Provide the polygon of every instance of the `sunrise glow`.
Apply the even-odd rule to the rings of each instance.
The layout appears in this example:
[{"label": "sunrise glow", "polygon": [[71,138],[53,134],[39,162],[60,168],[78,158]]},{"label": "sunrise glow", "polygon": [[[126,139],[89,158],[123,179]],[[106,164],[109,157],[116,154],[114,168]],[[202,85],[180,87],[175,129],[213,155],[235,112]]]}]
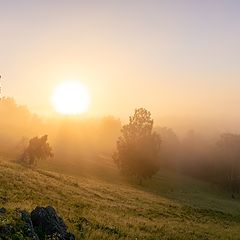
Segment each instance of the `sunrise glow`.
[{"label": "sunrise glow", "polygon": [[90,101],[90,97],[89,92],[86,86],[84,86],[81,82],[77,81],[67,81],[60,83],[54,90],[52,97],[52,104],[56,112],[66,115],[74,115],[83,113],[87,111],[89,106]]}]

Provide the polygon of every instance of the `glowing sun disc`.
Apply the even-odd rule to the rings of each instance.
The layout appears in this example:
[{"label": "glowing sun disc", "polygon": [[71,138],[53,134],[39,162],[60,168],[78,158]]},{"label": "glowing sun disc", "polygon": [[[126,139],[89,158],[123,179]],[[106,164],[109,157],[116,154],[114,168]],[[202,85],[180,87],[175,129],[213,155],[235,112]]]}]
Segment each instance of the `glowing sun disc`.
[{"label": "glowing sun disc", "polygon": [[74,115],[82,113],[87,111],[90,101],[90,96],[87,88],[82,84],[78,81],[65,81],[67,82],[63,82],[56,87],[53,93],[52,98],[52,104],[55,110],[59,113],[66,115]]}]

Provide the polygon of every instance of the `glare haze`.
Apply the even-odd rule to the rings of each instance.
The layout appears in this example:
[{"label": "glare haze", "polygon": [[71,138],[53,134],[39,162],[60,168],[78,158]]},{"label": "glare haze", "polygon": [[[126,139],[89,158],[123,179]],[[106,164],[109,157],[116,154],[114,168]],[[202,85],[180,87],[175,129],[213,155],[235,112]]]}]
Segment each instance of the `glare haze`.
[{"label": "glare haze", "polygon": [[234,0],[192,1],[188,0],[148,1],[50,1],[10,0],[0,2],[1,13],[0,18],[1,41],[0,48],[0,62],[4,94],[15,98],[18,103],[26,105],[35,113],[52,115],[54,111],[51,105],[51,97],[55,88],[60,82],[70,79],[77,79],[87,86],[91,94],[91,106],[86,114],[90,116],[114,115],[124,119],[137,107],[145,107],[151,111],[156,119],[188,119],[211,119],[212,123],[229,125],[233,128],[238,128],[237,123],[240,119],[240,111],[237,104],[240,100],[239,90],[240,86],[239,76],[240,50],[239,44],[240,40],[240,2]]}]

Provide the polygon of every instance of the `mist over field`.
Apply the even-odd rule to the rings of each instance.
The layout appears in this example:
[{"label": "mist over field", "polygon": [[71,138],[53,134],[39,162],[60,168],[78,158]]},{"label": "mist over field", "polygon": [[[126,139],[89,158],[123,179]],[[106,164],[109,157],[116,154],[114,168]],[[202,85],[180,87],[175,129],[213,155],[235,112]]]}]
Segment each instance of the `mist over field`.
[{"label": "mist over field", "polygon": [[[238,232],[239,190],[238,170],[240,165],[238,161],[239,147],[239,134],[220,134],[216,131],[185,129],[185,134],[151,120],[150,112],[142,108],[136,109],[134,115],[129,118],[129,122],[123,122],[117,117],[109,116],[98,118],[82,118],[78,116],[72,116],[44,117],[31,113],[26,106],[21,106],[12,98],[3,97],[0,102],[1,125],[0,146],[1,205],[8,211],[0,216],[2,222],[0,234],[5,239],[23,239],[15,236],[28,236],[31,240],[31,235],[26,235],[24,228],[19,230],[18,225],[25,221],[22,213],[19,209],[31,210],[38,206],[53,206],[64,218],[69,228],[74,234],[76,239],[130,239],[134,236],[138,236],[142,239],[197,239],[201,236],[207,239],[214,239],[218,237],[233,239]],[[159,136],[160,151],[155,157],[151,157],[154,151],[159,148],[153,148],[155,140],[148,146],[146,134],[143,143],[134,141],[136,147],[140,146],[140,155],[130,147],[132,137],[136,138],[148,126],[154,136]],[[47,148],[50,147],[52,153],[48,156],[39,144],[47,136]],[[7,216],[9,224],[15,226],[11,232],[7,233],[5,222]],[[31,214],[31,216],[42,210],[36,208]],[[46,208],[46,214],[50,214],[52,208]],[[155,164],[151,168],[147,167],[153,160]],[[205,226],[212,226],[210,230],[204,231]],[[222,224],[228,224],[228,228],[222,229]],[[188,222],[190,227],[186,226],[184,222]],[[39,235],[36,226],[34,231]],[[103,215],[107,222],[102,221]],[[127,136],[127,142],[122,140]],[[123,145],[126,149],[122,152]],[[123,220],[118,220],[121,215]],[[47,224],[57,224],[52,222]]]},{"label": "mist over field", "polygon": [[0,240],[209,240],[240,240],[240,111],[238,105],[240,101],[239,61],[240,51],[240,0],[203,0],[199,1],[183,0],[100,0],[53,0],[49,1],[9,0],[0,2],[0,220]]}]

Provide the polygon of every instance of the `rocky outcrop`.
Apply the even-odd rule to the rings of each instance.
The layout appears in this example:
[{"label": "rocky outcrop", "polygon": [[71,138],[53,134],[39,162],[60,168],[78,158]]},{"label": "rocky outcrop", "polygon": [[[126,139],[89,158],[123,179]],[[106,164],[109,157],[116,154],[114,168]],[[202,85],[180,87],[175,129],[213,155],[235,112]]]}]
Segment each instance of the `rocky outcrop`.
[{"label": "rocky outcrop", "polygon": [[[62,218],[58,216],[54,208],[49,206],[47,207],[37,207],[29,214],[28,212],[24,211],[17,210],[10,213],[4,209],[0,207],[0,216],[1,220],[12,218],[12,222],[7,224],[1,224],[1,222],[5,222],[0,220],[0,239],[8,240],[13,239],[24,239],[43,240],[47,239],[62,240],[75,240],[75,236],[67,231],[67,227],[64,222]],[[15,238],[16,236],[21,238]]]},{"label": "rocky outcrop", "polygon": [[29,213],[25,211],[22,211],[21,214],[21,218],[25,224],[25,228],[24,231],[27,235],[29,237],[35,240],[39,240],[39,238],[37,234],[35,232],[33,224]]},{"label": "rocky outcrop", "polygon": [[49,206],[45,208],[43,207],[36,207],[31,213],[31,218],[34,228],[35,231],[41,239],[46,239],[43,237],[48,236],[54,236],[54,239],[65,240],[73,240],[75,239],[73,234],[67,232],[67,228],[63,220],[57,214],[54,208],[53,208]]},{"label": "rocky outcrop", "polygon": [[4,208],[0,208],[0,215],[6,213],[6,209]]}]

